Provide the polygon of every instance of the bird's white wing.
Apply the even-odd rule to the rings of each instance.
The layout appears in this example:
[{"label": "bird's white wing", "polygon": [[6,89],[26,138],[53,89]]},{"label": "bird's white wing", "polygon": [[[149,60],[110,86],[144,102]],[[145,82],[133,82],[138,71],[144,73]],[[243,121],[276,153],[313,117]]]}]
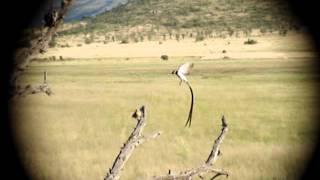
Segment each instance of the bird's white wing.
[{"label": "bird's white wing", "polygon": [[178,69],[178,73],[179,72],[182,74],[186,75],[190,74],[190,72],[193,67],[193,63],[186,63],[181,65],[180,65]]}]

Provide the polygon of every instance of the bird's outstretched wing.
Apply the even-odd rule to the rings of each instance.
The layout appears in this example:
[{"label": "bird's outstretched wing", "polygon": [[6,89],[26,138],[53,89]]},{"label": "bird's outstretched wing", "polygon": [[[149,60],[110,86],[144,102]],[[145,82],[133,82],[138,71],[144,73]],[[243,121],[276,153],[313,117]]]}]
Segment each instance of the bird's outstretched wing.
[{"label": "bird's outstretched wing", "polygon": [[181,65],[180,65],[178,69],[178,73],[179,72],[183,74],[186,75],[190,74],[191,70],[193,67],[194,66],[193,63],[185,63]]}]

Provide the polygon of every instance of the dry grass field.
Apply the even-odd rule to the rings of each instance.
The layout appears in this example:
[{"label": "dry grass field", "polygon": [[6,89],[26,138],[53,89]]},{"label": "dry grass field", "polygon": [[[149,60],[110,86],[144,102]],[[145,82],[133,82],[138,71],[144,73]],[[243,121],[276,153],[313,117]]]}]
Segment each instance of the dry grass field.
[{"label": "dry grass field", "polygon": [[[230,125],[230,129],[221,148],[223,155],[214,166],[230,171],[229,179],[293,179],[299,176],[312,149],[317,128],[312,114],[318,109],[313,105],[318,100],[314,89],[317,77],[309,69],[314,59],[309,54],[304,41],[279,44],[277,48],[271,44],[276,38],[269,40],[258,39],[258,45],[244,46],[242,40],[234,40],[238,47],[226,45],[215,47],[214,42],[189,43],[195,45],[188,51],[185,47],[169,54],[169,61],[161,61],[160,55],[168,52],[159,50],[153,53],[146,48],[139,54],[126,54],[126,50],[139,49],[139,44],[113,45],[105,45],[101,55],[94,56],[90,48],[79,47],[49,50],[47,56],[62,55],[66,60],[50,62],[33,61],[20,83],[42,83],[42,71],[48,71],[48,82],[55,94],[49,97],[43,94],[32,95],[12,100],[13,106],[12,113],[16,116],[15,129],[23,161],[30,172],[37,179],[78,179],[82,180],[95,179],[102,179],[135,125],[135,121],[131,117],[132,112],[140,105],[146,105],[148,113],[148,123],[145,129],[145,133],[162,130],[162,134],[158,139],[146,143],[136,149],[124,169],[122,179],[145,179],[150,176],[166,174],[170,168],[173,173],[197,166],[206,160],[214,140],[220,130],[220,118],[224,114]],[[169,73],[180,64],[186,62],[194,62],[194,69],[189,78],[194,91],[195,99],[193,120],[191,128],[184,128],[188,113],[190,100],[189,90],[185,84],[179,86],[179,80]],[[261,56],[248,57],[249,52],[268,52],[285,54],[285,56]],[[200,53],[203,48],[215,49],[212,54],[220,54],[215,58],[210,58],[207,53]],[[236,53],[228,59],[220,58],[222,49]],[[164,44],[158,45],[173,51],[175,46],[168,46]],[[291,53],[303,53],[298,56],[287,55]],[[282,42],[285,37],[277,37]],[[235,56],[240,52],[244,56]],[[187,46],[183,42],[180,46]],[[196,51],[192,57],[192,50]]]}]

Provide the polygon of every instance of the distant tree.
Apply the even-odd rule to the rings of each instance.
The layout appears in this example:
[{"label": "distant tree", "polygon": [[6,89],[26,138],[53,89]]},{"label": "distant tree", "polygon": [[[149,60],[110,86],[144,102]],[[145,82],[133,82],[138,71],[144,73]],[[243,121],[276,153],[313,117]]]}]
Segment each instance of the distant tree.
[{"label": "distant tree", "polygon": [[228,34],[231,38],[232,35],[233,37],[234,31],[232,28],[228,27]]},{"label": "distant tree", "polygon": [[166,34],[163,34],[163,41],[166,41]]},{"label": "distant tree", "polygon": [[152,33],[149,32],[147,36],[149,42],[150,41],[152,40]]},{"label": "distant tree", "polygon": [[177,41],[181,40],[180,39],[180,35],[179,34],[175,34],[177,35],[175,36]]},{"label": "distant tree", "polygon": [[202,35],[198,34],[197,35],[195,38],[195,41],[198,42],[198,41],[202,41],[206,38]]}]

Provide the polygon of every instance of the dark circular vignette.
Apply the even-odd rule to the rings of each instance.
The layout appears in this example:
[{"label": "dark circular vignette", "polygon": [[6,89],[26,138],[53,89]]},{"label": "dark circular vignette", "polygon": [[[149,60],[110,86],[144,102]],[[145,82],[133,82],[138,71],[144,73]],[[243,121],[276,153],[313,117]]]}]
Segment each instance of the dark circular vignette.
[{"label": "dark circular vignette", "polygon": [[[1,163],[2,161],[1,177],[9,177],[9,179],[31,179],[20,162],[11,133],[10,122],[10,118],[8,114],[8,104],[9,98],[8,94],[9,80],[12,69],[12,58],[19,39],[20,39],[22,30],[28,26],[46,3],[52,2],[48,0],[33,0],[31,1],[5,1],[2,6],[5,11],[1,11],[1,30],[2,40],[1,44],[2,46],[0,53],[1,61],[0,71],[1,75],[0,98],[2,106],[0,120],[1,118]],[[304,0],[289,0],[290,5],[293,12],[302,23],[307,26],[311,36],[314,40],[317,51],[319,54],[320,40],[320,29],[317,25],[318,21],[316,19],[320,15],[316,0],[302,1]],[[317,147],[315,147],[313,156],[307,164],[306,170],[301,178],[302,179],[319,179],[320,175],[319,169],[320,165],[320,131],[318,131]],[[312,68],[312,69],[317,75],[317,81],[319,77],[320,64],[317,58]],[[320,112],[316,112],[316,117],[315,122],[317,122],[320,116]],[[318,91],[319,92],[320,87],[315,87]],[[318,108],[320,104],[315,104]]]},{"label": "dark circular vignette", "polygon": [[[311,36],[313,38],[317,52],[317,56],[318,58],[314,60],[313,65],[311,69],[316,75],[317,85],[315,85],[316,93],[318,93],[320,88],[319,86],[320,64],[319,60],[320,44],[320,27],[318,26],[317,19],[320,15],[316,0],[302,1],[304,0],[289,0],[291,7],[292,11],[303,24],[307,26]],[[317,144],[310,160],[307,164],[306,170],[302,175],[301,179],[320,179],[320,173],[319,169],[320,165],[320,128],[318,123],[318,131]],[[316,118],[314,122],[319,122],[320,113],[319,112],[314,112]],[[319,100],[320,96],[317,94],[317,103],[313,105],[319,108]]]},{"label": "dark circular vignette", "polygon": [[17,150],[15,146],[11,132],[8,102],[9,102],[9,80],[13,65],[13,55],[24,28],[28,27],[37,14],[43,7],[43,6],[50,1],[42,0],[30,0],[26,1],[6,1],[1,5],[2,9],[0,12],[1,22],[1,44],[0,57],[1,63],[0,68],[0,84],[1,117],[0,115],[1,126],[1,177],[5,179],[24,179],[31,179],[22,165],[18,156],[17,155]]}]

